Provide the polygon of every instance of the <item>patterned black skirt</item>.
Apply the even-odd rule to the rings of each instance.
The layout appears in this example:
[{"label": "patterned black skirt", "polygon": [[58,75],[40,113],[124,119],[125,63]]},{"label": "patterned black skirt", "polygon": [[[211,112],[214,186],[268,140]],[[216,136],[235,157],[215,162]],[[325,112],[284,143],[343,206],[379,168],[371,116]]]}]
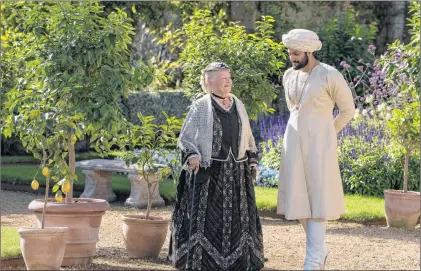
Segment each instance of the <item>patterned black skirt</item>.
[{"label": "patterned black skirt", "polygon": [[210,167],[206,169],[201,168],[195,177],[185,170],[181,173],[177,189],[177,199],[172,218],[169,258],[177,269],[190,270],[257,270],[263,269],[264,263],[262,229],[256,206],[254,189],[251,178],[251,172],[247,162],[235,162],[230,155],[229,161],[213,161]]}]

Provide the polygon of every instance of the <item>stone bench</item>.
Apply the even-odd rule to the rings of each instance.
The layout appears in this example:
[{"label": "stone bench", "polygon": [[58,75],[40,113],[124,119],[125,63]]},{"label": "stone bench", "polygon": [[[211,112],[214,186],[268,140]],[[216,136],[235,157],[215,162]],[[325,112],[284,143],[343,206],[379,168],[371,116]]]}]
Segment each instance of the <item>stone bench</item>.
[{"label": "stone bench", "polygon": [[[103,199],[112,202],[116,200],[116,195],[112,189],[112,172],[119,172],[128,173],[128,179],[131,184],[130,196],[125,200],[125,206],[128,206],[140,208],[146,208],[148,199],[148,185],[139,171],[139,169],[135,164],[128,167],[124,161],[101,159],[95,159],[76,162],[76,167],[81,168],[85,178],[85,187],[83,192],[80,196],[80,198],[90,198]],[[165,206],[165,202],[161,197],[159,193],[159,182],[152,196],[152,207],[161,207]],[[150,173],[149,178],[150,182],[158,181],[154,173]]]}]

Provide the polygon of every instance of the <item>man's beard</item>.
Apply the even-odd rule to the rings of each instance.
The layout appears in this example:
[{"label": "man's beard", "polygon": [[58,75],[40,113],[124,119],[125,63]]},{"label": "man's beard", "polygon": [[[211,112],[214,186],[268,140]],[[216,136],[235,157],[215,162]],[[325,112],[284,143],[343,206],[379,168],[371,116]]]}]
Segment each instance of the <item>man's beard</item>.
[{"label": "man's beard", "polygon": [[304,68],[308,63],[308,57],[306,53],[305,58],[302,62],[294,63],[294,62],[292,63],[293,67],[294,70],[298,70]]}]

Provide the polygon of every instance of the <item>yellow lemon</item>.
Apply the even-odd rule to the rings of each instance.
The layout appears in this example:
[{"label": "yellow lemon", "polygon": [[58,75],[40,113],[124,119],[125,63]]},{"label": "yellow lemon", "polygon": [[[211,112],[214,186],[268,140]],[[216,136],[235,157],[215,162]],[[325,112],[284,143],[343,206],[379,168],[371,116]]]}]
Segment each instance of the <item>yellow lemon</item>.
[{"label": "yellow lemon", "polygon": [[62,188],[61,189],[64,194],[67,194],[69,191],[70,193],[71,185],[69,181],[65,181],[62,185]]},{"label": "yellow lemon", "polygon": [[31,183],[31,187],[33,190],[37,190],[39,188],[39,184],[37,180],[34,179]]},{"label": "yellow lemon", "polygon": [[55,198],[57,202],[63,202],[63,198],[62,195],[60,195],[56,194]]},{"label": "yellow lemon", "polygon": [[44,167],[42,170],[42,174],[46,177],[48,176],[49,172],[49,171],[48,167]]}]

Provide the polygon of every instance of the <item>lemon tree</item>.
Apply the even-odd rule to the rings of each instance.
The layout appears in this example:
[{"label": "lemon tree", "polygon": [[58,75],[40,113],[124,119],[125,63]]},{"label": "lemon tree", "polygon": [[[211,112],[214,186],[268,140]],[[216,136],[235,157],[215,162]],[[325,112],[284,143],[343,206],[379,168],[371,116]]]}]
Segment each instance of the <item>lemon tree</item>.
[{"label": "lemon tree", "polygon": [[5,64],[1,66],[2,99],[2,132],[5,137],[18,136],[25,148],[41,161],[42,175],[51,177],[54,182],[53,190],[56,194],[56,201],[62,201],[64,194],[66,202],[72,202],[72,184],[76,180],[75,167],[75,143],[88,135],[91,140],[91,146],[101,153],[106,153],[112,146],[119,145],[121,138],[126,132],[126,121],[121,112],[118,103],[122,97],[127,96],[132,87],[138,89],[152,82],[153,67],[149,64],[133,61],[130,47],[134,33],[131,20],[123,10],[118,9],[105,14],[101,5],[97,2],[33,2],[15,1],[2,4],[2,54]]},{"label": "lemon tree", "polygon": [[420,95],[419,91],[421,86],[419,78],[420,72],[420,60],[421,56],[420,47],[420,30],[421,4],[418,0],[410,3],[410,12],[411,16],[408,20],[409,32],[411,36],[409,43],[403,44],[398,40],[388,46],[388,52],[382,57],[380,61],[384,68],[383,69],[386,74],[385,80],[389,84],[394,86],[398,89],[399,94],[388,102],[391,109],[387,123],[388,130],[391,134],[391,141],[397,145],[405,156],[404,167],[404,180],[403,191],[407,193],[408,187],[408,167],[410,154],[414,152],[419,152],[421,143],[420,140]]},{"label": "lemon tree", "polygon": [[[125,151],[122,156],[128,166],[134,164],[138,166],[142,175],[148,186],[148,201],[146,215],[147,220],[149,217],[152,205],[152,197],[157,187],[158,182],[163,179],[163,176],[170,174],[170,165],[158,166],[154,163],[154,157],[161,149],[175,144],[177,140],[177,133],[181,130],[183,119],[179,119],[174,116],[170,117],[163,111],[167,123],[159,125],[155,124],[153,116],[144,116],[139,111],[138,116],[141,125],[131,125],[125,141]],[[158,181],[153,183],[149,178],[151,171],[158,175]],[[138,154],[134,153],[136,148],[141,148],[141,152]]]}]

